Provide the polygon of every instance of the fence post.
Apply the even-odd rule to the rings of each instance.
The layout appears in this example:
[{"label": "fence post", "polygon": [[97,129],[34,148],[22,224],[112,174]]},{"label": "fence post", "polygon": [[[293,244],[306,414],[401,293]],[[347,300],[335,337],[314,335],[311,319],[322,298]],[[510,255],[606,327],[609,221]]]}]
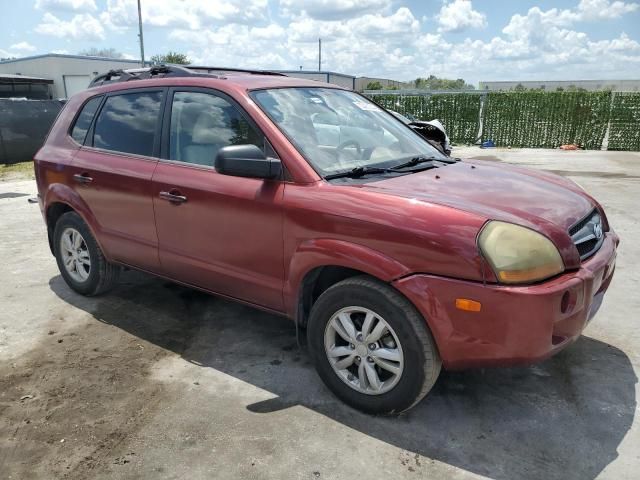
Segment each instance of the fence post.
[{"label": "fence post", "polygon": [[610,133],[611,123],[611,118],[616,92],[612,90],[611,94],[609,108],[607,127],[603,139],[600,150],[608,150],[609,137]]},{"label": "fence post", "polygon": [[485,93],[481,94],[480,101],[480,106],[478,116],[479,114],[478,121],[478,130],[476,138],[474,144],[482,143],[483,128],[484,118],[484,109],[486,100],[488,95],[485,91]]}]

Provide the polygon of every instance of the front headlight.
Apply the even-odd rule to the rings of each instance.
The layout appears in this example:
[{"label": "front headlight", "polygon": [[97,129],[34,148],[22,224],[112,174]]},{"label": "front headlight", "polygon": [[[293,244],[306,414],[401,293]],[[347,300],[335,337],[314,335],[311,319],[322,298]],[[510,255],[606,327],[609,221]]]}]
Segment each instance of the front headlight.
[{"label": "front headlight", "polygon": [[483,228],[478,238],[478,244],[484,257],[488,260],[500,282],[513,284],[539,281],[561,273],[564,269],[563,261],[555,245],[546,237],[530,229],[510,223],[495,221],[490,221]]}]

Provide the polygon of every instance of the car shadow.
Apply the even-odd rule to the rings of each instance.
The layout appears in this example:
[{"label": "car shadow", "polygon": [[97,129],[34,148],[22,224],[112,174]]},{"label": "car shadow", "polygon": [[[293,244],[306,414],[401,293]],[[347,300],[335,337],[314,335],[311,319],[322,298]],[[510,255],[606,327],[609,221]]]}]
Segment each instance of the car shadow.
[{"label": "car shadow", "polygon": [[444,372],[427,398],[409,412],[399,417],[375,417],[357,412],[336,399],[322,384],[309,360],[306,350],[296,347],[294,324],[289,320],[183,287],[137,272],[127,271],[114,291],[102,297],[87,298],[70,291],[60,276],[50,279],[50,289],[63,300],[90,313],[94,318],[182,356],[186,360],[203,368],[213,368],[275,394],[275,398],[246,406],[250,411],[267,415],[272,412],[297,405],[305,406],[349,427],[392,445],[471,472],[497,479],[530,478],[593,479],[617,457],[617,448],[632,424],[636,408],[635,387],[637,379],[629,359],[621,350],[585,336],[559,355],[539,365],[524,368],[490,369],[456,373]]}]

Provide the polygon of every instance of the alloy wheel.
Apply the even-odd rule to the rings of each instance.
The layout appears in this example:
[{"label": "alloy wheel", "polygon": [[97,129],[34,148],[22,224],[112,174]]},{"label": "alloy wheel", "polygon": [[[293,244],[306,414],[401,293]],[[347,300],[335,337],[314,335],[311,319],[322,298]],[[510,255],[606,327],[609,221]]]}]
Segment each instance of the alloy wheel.
[{"label": "alloy wheel", "polygon": [[334,371],[342,381],[355,390],[368,395],[379,395],[387,392],[393,388],[401,378],[404,366],[404,357],[401,345],[396,334],[391,327],[381,316],[369,309],[358,306],[349,306],[341,309],[332,316],[326,326],[324,342],[326,355]]},{"label": "alloy wheel", "polygon": [[79,231],[74,228],[69,227],[64,230],[60,238],[60,250],[64,267],[66,271],[73,280],[79,283],[85,282],[89,277],[91,270],[91,262],[88,247],[85,240],[82,236]]}]

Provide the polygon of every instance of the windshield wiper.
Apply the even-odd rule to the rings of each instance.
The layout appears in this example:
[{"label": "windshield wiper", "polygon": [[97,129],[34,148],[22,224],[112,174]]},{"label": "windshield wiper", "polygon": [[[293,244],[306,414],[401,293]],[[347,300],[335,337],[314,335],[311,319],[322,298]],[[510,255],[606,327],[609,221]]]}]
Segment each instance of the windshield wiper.
[{"label": "windshield wiper", "polygon": [[[389,170],[395,171],[410,167],[416,166],[422,164],[436,161],[440,161],[440,159],[433,157],[429,157],[417,156],[412,158],[408,161],[392,167],[389,167]],[[430,164],[427,168],[437,168],[438,166],[434,164]]]},{"label": "windshield wiper", "polygon": [[365,175],[372,174],[390,173],[394,173],[393,170],[387,168],[371,167],[365,167],[359,166],[350,170],[327,175],[324,178],[328,180],[347,177],[352,178],[359,178]]},{"label": "windshield wiper", "polygon": [[[389,168],[393,170],[401,169],[418,165],[423,163],[432,162],[439,162],[443,163],[448,164],[456,163],[459,159],[446,159],[433,157],[421,156],[412,157],[409,161]],[[427,168],[437,168],[439,165],[432,165]]]}]

